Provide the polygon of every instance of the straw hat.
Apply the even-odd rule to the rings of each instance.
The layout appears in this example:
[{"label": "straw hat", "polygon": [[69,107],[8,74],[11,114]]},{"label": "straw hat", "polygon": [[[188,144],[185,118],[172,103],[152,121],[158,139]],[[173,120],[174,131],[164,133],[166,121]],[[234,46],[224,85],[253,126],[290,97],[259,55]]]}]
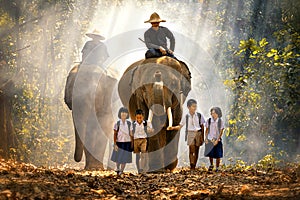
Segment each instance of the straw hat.
[{"label": "straw hat", "polygon": [[101,40],[105,40],[105,37],[99,34],[101,33],[96,29],[94,29],[93,32],[89,33],[86,33],[86,37],[87,36],[94,39],[94,38],[97,39]]},{"label": "straw hat", "polygon": [[150,19],[146,21],[144,21],[144,23],[148,23],[161,22],[166,22],[166,20],[165,20],[160,19],[160,17],[155,11],[152,15],[151,13]]}]

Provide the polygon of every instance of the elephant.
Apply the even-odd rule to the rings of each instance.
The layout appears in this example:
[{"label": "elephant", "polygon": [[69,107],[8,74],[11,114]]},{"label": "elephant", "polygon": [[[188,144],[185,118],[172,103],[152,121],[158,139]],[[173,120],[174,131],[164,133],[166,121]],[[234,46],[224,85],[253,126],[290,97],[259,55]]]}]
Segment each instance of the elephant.
[{"label": "elephant", "polygon": [[171,57],[164,56],[157,58],[151,58],[140,60],[130,65],[125,71],[118,84],[118,91],[121,101],[125,107],[128,107],[130,117],[133,121],[135,118],[135,113],[136,109],[142,109],[145,114],[145,118],[152,123],[154,129],[154,133],[149,135],[148,140],[149,171],[159,171],[172,170],[176,168],[178,161],[177,155],[178,151],[179,135],[180,131],[172,130],[169,128],[180,123],[182,115],[182,106],[187,96],[191,89],[191,74],[186,64]]},{"label": "elephant", "polygon": [[112,140],[112,133],[113,118],[111,106],[111,100],[113,88],[116,86],[117,80],[113,75],[109,75],[107,71],[98,66],[94,65],[78,64],[72,68],[68,75],[65,88],[65,102],[72,112],[72,115],[75,133],[75,148],[74,159],[76,162],[80,162],[84,151],[85,155],[85,169],[90,170],[94,170],[103,169],[103,159],[108,140]]}]

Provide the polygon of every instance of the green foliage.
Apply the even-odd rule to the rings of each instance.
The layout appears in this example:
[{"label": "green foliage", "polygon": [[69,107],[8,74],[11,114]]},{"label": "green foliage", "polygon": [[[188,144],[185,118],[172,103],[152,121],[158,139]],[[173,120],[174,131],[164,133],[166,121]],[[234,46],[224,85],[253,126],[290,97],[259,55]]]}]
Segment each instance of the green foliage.
[{"label": "green foliage", "polygon": [[258,168],[266,170],[273,169],[277,166],[279,165],[280,161],[281,160],[276,159],[273,155],[269,154],[265,156],[260,160],[259,159],[257,166]]},{"label": "green foliage", "polygon": [[[289,132],[290,136],[293,140],[288,142],[293,142],[297,136],[295,131],[299,128],[299,90],[300,86],[298,81],[300,65],[298,60],[299,58],[299,35],[295,33],[293,36],[296,43],[290,43],[284,46],[271,46],[268,41],[264,38],[259,41],[252,39],[240,41],[239,49],[235,51],[235,55],[241,64],[247,56],[247,58],[243,65],[243,70],[239,72],[238,78],[224,81],[224,83],[236,96],[235,104],[231,106],[231,112],[229,116],[230,133],[234,136],[241,142],[245,141],[246,135],[257,135],[252,139],[267,141],[268,136],[272,138],[276,135],[282,135],[281,140],[284,140],[286,132]],[[228,69],[228,75],[232,76],[232,69]],[[282,122],[286,126],[279,126]],[[280,141],[275,142],[280,144]],[[266,147],[265,151],[269,150]]]},{"label": "green foliage", "polygon": [[[299,99],[300,47],[299,24],[294,23],[296,19],[300,20],[299,15],[295,13],[294,8],[299,7],[299,3],[288,1],[274,1],[272,5],[265,1],[253,1],[244,2],[238,1],[234,4],[227,4],[221,1],[219,5],[223,8],[227,7],[231,8],[235,6],[239,7],[239,13],[243,13],[243,16],[223,9],[218,14],[220,17],[216,19],[219,28],[215,36],[217,39],[216,49],[220,50],[222,46],[226,46],[223,51],[218,52],[217,62],[224,80],[224,84],[227,89],[227,97],[233,102],[228,109],[228,126],[226,134],[226,139],[229,144],[227,148],[227,156],[243,157],[250,162],[256,162],[262,156],[271,154],[278,159],[287,160],[293,160],[297,154],[299,122],[300,114]],[[266,4],[271,15],[266,15],[264,8]],[[239,19],[235,21],[224,21],[224,15],[229,19]],[[224,23],[234,24],[235,26],[224,26]],[[231,34],[234,30],[235,34]]]}]

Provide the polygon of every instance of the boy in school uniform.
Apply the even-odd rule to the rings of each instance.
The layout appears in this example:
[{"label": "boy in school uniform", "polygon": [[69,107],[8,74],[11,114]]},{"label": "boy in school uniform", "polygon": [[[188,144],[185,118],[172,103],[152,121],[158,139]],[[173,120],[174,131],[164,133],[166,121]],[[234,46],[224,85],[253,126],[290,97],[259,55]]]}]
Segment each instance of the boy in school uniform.
[{"label": "boy in school uniform", "polygon": [[181,129],[185,124],[186,126],[186,130],[185,141],[187,141],[187,145],[189,146],[189,152],[190,168],[191,170],[195,170],[198,158],[200,146],[203,144],[204,138],[204,128],[205,120],[204,116],[200,113],[196,112],[197,108],[197,101],[193,99],[189,99],[187,102],[188,112],[182,119],[179,125],[174,127],[171,127],[171,130],[177,130]]},{"label": "boy in school uniform", "polygon": [[134,152],[136,155],[136,165],[139,173],[143,172],[147,172],[148,168],[148,157],[146,153],[147,153],[147,141],[148,133],[150,133],[153,131],[151,122],[148,122],[144,120],[144,115],[143,110],[140,109],[136,110],[135,115],[136,120],[132,123],[133,128],[132,131],[132,136],[134,139]]},{"label": "boy in school uniform", "polygon": [[210,165],[208,170],[211,171],[213,170],[213,159],[216,159],[216,172],[218,172],[221,158],[223,157],[223,153],[222,136],[224,128],[224,122],[221,118],[222,116],[222,112],[220,108],[218,107],[214,107],[210,109],[210,112],[212,117],[208,119],[208,120],[205,125],[206,129],[205,136],[205,157],[209,157]]}]

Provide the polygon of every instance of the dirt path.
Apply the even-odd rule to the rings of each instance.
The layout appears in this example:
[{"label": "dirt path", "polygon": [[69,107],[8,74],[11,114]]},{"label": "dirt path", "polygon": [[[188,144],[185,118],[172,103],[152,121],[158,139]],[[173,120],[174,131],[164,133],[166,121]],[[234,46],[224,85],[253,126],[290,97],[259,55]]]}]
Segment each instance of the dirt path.
[{"label": "dirt path", "polygon": [[267,172],[259,171],[254,169],[244,172],[240,172],[232,170],[224,170],[221,172],[208,173],[205,169],[198,169],[192,173],[187,169],[181,168],[171,173],[151,174],[140,174],[126,173],[121,176],[116,176],[114,171],[80,171],[69,169],[62,170],[37,168],[31,165],[25,164],[8,163],[2,160],[0,163],[0,199],[22,199],[26,198],[33,199],[134,199],[234,199],[300,199],[300,178],[299,168],[287,168],[284,170],[274,170]]}]

